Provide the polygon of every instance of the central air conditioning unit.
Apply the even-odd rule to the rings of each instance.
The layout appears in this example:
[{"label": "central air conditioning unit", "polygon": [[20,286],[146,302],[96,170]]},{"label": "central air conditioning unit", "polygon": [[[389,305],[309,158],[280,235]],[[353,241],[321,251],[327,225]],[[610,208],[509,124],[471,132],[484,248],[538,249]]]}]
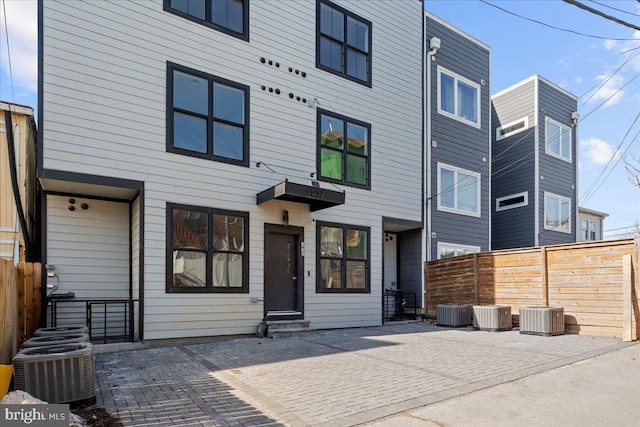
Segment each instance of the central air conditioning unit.
[{"label": "central air conditioning unit", "polygon": [[474,329],[486,331],[508,331],[512,329],[511,306],[505,305],[489,305],[485,306],[473,306],[473,325]]},{"label": "central air conditioning unit", "polygon": [[519,311],[519,326],[521,334],[526,334],[547,336],[551,336],[564,334],[564,307],[522,307]]},{"label": "central air conditioning unit", "polygon": [[83,334],[54,335],[36,336],[27,340],[22,344],[22,348],[28,348],[48,346],[56,346],[68,344],[82,343],[86,343],[90,342],[89,334]]},{"label": "central air conditioning unit", "polygon": [[22,349],[13,359],[15,388],[25,391],[33,396],[50,403],[62,403],[94,405],[96,401],[95,378],[95,366],[92,343],[79,343],[56,346],[31,348]]},{"label": "central air conditioning unit", "polygon": [[466,327],[472,323],[472,317],[473,309],[471,304],[437,304],[437,326],[456,327]]},{"label": "central air conditioning unit", "polygon": [[89,334],[89,330],[87,326],[66,326],[64,327],[58,327],[40,328],[35,331],[34,336],[46,336],[57,335],[80,334]]}]

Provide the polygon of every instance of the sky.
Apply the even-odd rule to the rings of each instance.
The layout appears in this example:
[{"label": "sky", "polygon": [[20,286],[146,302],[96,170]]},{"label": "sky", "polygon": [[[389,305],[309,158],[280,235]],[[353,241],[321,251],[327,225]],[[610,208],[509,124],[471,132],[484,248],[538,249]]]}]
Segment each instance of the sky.
[{"label": "sky", "polygon": [[[610,214],[604,221],[605,238],[620,238],[629,236],[640,227],[640,189],[632,183],[625,167],[625,160],[640,167],[640,32],[558,0],[427,0],[424,5],[427,10],[491,47],[491,92],[496,93],[535,74],[540,75],[578,96],[578,109],[581,117],[578,127],[579,206]],[[0,0],[0,99],[37,108],[37,2],[33,0]],[[640,2],[633,0],[580,0],[586,5],[640,27]],[[536,24],[513,14],[542,22]]]}]

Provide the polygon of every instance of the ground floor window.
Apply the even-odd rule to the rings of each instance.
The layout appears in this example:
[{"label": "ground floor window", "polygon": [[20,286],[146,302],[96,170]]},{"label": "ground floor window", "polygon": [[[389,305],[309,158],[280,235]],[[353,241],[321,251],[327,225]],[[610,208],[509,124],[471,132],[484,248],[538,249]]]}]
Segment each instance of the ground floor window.
[{"label": "ground floor window", "polygon": [[369,278],[370,274],[370,229],[366,227],[329,223],[318,222],[317,229],[317,292],[329,292],[366,293],[370,292]]},{"label": "ground floor window", "polygon": [[248,291],[248,213],[173,204],[167,205],[167,292],[227,292],[244,293]]},{"label": "ground floor window", "polygon": [[442,242],[438,242],[437,247],[437,259],[443,259],[463,255],[478,253],[482,250],[479,246],[464,245],[451,243]]}]

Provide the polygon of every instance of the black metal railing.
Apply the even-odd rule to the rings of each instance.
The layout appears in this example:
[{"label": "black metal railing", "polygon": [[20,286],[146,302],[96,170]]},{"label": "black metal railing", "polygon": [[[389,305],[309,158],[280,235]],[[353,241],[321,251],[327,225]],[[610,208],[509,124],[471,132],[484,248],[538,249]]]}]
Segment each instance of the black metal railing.
[{"label": "black metal railing", "polygon": [[48,326],[53,327],[86,325],[89,330],[89,335],[92,342],[97,343],[131,342],[135,340],[135,319],[138,308],[138,300],[125,298],[102,299],[96,298],[62,298],[48,297]]},{"label": "black metal railing", "polygon": [[416,319],[417,315],[417,300],[416,293],[412,292],[406,292],[399,290],[385,290],[383,297],[383,322],[403,320]]}]

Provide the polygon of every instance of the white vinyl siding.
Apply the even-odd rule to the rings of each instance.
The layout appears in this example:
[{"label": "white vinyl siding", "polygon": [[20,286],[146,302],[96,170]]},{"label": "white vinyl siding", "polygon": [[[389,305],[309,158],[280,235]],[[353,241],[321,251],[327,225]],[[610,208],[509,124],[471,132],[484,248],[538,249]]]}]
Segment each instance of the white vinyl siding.
[{"label": "white vinyl siding", "polygon": [[440,66],[437,67],[437,97],[438,113],[478,128],[481,126],[481,110],[480,106],[481,90],[480,85]]},{"label": "white vinyl siding", "polygon": [[567,127],[552,119],[546,117],[545,122],[545,152],[550,155],[572,163],[572,132],[571,128]]},{"label": "white vinyl siding", "polygon": [[571,232],[571,199],[557,195],[552,193],[544,192],[544,229],[569,233]]},{"label": "white vinyl siding", "polygon": [[481,177],[479,173],[474,172],[441,163],[438,163],[437,168],[438,177],[437,188],[438,210],[459,214],[480,217],[480,211]]},{"label": "white vinyl siding", "polygon": [[[162,0],[138,2],[42,2],[45,40],[43,55],[43,167],[50,169],[144,181],[144,339],[254,333],[264,314],[260,299],[264,297],[264,223],[282,224],[282,210],[288,210],[291,225],[305,227],[305,316],[314,328],[362,326],[381,324],[383,216],[421,222],[422,215],[422,95],[416,88],[422,86],[422,5],[415,1],[373,2],[333,2],[374,23],[372,77],[375,82],[372,88],[315,68],[316,2],[288,2],[285,9],[277,2],[251,2],[251,43],[240,40],[162,10]],[[166,66],[167,60],[251,87],[250,164],[244,167],[166,152]],[[166,202],[250,213],[249,294],[178,295],[166,293]],[[289,90],[313,101],[314,106],[329,109],[372,124],[371,145],[377,149],[371,156],[371,190],[348,187],[345,205],[310,213],[308,205],[273,200],[256,207],[256,194],[287,178],[291,181],[310,185],[309,173],[316,170],[316,109],[288,97]],[[371,293],[343,295],[315,293],[315,220],[352,224],[371,228]],[[258,61],[266,55],[281,67]],[[288,71],[288,67],[308,73],[306,78]],[[281,95],[268,91],[269,87],[282,89]],[[262,162],[277,173],[255,165]]]}]

